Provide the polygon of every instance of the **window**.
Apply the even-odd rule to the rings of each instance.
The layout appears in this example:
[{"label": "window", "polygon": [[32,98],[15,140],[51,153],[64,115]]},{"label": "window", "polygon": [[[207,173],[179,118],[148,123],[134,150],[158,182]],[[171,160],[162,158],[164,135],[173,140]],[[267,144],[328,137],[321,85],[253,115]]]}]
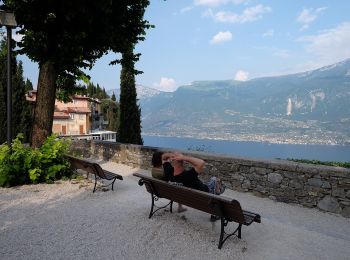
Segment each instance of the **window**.
[{"label": "window", "polygon": [[83,120],[84,119],[84,115],[82,114],[80,114],[79,117],[80,120]]},{"label": "window", "polygon": [[71,119],[74,119],[74,114],[70,113],[69,115]]}]

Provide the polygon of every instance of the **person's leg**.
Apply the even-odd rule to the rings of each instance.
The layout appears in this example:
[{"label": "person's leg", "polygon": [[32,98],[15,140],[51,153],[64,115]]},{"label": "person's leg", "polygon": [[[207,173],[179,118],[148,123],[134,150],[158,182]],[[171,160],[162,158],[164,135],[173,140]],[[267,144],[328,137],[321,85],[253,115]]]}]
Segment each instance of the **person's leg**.
[{"label": "person's leg", "polygon": [[[216,186],[217,178],[213,176],[213,177],[210,178],[207,184],[209,191],[209,193],[215,194],[215,190]],[[215,215],[211,215],[210,217],[210,221],[213,222],[214,222],[220,219],[220,217]]]},{"label": "person's leg", "polygon": [[219,178],[213,176],[213,177],[210,178],[207,185],[209,189],[209,193],[215,194],[218,195],[222,194],[225,190],[226,187],[225,186]]},{"label": "person's leg", "polygon": [[183,207],[182,204],[178,203],[178,211],[177,209],[178,213],[181,213],[187,211],[187,208]]},{"label": "person's leg", "polygon": [[215,178],[214,176],[210,178],[207,184],[209,191],[209,193],[215,194],[216,180],[216,176]]}]

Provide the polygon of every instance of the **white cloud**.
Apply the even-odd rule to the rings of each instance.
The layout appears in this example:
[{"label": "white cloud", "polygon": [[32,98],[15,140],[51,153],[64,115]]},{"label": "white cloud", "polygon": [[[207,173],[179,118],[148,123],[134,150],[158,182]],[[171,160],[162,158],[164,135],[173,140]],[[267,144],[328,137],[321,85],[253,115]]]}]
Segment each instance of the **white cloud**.
[{"label": "white cloud", "polygon": [[12,34],[12,38],[17,42],[21,42],[23,37],[25,36],[21,34],[20,35],[17,31],[13,36]]},{"label": "white cloud", "polygon": [[258,20],[262,18],[264,13],[267,13],[272,11],[271,7],[265,6],[260,4],[253,7],[250,7],[245,9],[242,14],[238,14],[230,12],[225,11],[221,11],[214,14],[211,10],[209,10],[205,13],[205,17],[206,16],[212,17],[215,21],[219,22],[232,23],[241,23],[252,22]]},{"label": "white cloud", "polygon": [[302,27],[300,29],[301,31],[305,30],[309,28],[309,24],[315,21],[322,12],[328,8],[324,7],[321,7],[316,9],[309,8],[311,9],[306,9],[304,8],[299,14],[296,21],[302,24]]},{"label": "white cloud", "polygon": [[183,8],[180,10],[180,13],[185,13],[191,11],[193,8],[193,6],[187,6]]},{"label": "white cloud", "polygon": [[217,6],[229,3],[238,4],[247,3],[251,0],[194,0],[194,4],[196,5],[205,6]]},{"label": "white cloud", "polygon": [[163,91],[170,92],[174,92],[177,88],[176,83],[174,79],[165,77],[161,77],[160,82],[153,83],[153,87],[156,89]]},{"label": "white cloud", "polygon": [[249,73],[245,71],[241,70],[240,70],[236,72],[235,77],[234,79],[238,81],[246,81],[248,78]]},{"label": "white cloud", "polygon": [[267,30],[267,31],[263,33],[263,37],[273,37],[275,32],[274,33],[274,29],[271,29]]},{"label": "white cloud", "polygon": [[317,61],[313,61],[309,62],[310,66],[312,63],[314,67],[322,66],[344,60],[350,57],[350,23],[346,22],[334,28],[322,31],[319,34],[306,36],[299,38],[298,41],[305,42],[307,43],[306,50],[314,56]]},{"label": "white cloud", "polygon": [[232,33],[228,31],[224,31],[226,32],[220,32],[215,35],[211,40],[210,43],[212,44],[216,44],[224,42],[231,41],[232,37]]}]

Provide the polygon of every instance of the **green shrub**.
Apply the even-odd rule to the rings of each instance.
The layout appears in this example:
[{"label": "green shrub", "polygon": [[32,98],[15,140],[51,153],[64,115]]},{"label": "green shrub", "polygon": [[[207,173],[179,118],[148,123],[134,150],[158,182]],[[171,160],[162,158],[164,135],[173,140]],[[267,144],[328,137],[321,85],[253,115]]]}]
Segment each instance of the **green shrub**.
[{"label": "green shrub", "polygon": [[56,180],[60,179],[65,176],[69,178],[71,174],[69,162],[65,160],[63,155],[68,152],[71,144],[69,140],[61,139],[57,139],[55,135],[49,136],[40,149],[34,149],[26,146],[22,143],[24,135],[20,134],[13,141],[11,150],[6,144],[0,145],[0,186],[4,187],[8,187],[25,184],[46,182],[51,183]]},{"label": "green shrub", "polygon": [[287,158],[287,160],[304,163],[320,165],[333,166],[343,167],[346,168],[350,168],[350,162],[337,162],[325,161],[313,160],[299,159]]}]

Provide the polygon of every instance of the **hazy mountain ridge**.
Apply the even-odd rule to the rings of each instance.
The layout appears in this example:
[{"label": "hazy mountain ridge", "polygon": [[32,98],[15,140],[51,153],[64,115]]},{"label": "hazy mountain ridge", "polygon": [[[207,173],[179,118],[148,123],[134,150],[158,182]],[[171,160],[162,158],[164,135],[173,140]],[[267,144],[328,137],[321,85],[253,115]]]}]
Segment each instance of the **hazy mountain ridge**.
[{"label": "hazy mountain ridge", "polygon": [[[152,97],[161,93],[161,91],[141,85],[136,85],[137,98],[140,99],[146,99]],[[113,92],[115,95],[117,100],[119,100],[120,94],[120,90],[119,88],[117,89],[112,89],[107,91],[108,96],[112,96]]]},{"label": "hazy mountain ridge", "polygon": [[149,95],[138,95],[142,109],[143,124],[143,133],[150,134],[212,138],[297,143],[350,143],[350,81],[350,59],[311,71],[283,76],[258,78],[243,82],[230,80],[208,81],[196,81],[189,85],[179,87],[174,93],[154,92]]}]

